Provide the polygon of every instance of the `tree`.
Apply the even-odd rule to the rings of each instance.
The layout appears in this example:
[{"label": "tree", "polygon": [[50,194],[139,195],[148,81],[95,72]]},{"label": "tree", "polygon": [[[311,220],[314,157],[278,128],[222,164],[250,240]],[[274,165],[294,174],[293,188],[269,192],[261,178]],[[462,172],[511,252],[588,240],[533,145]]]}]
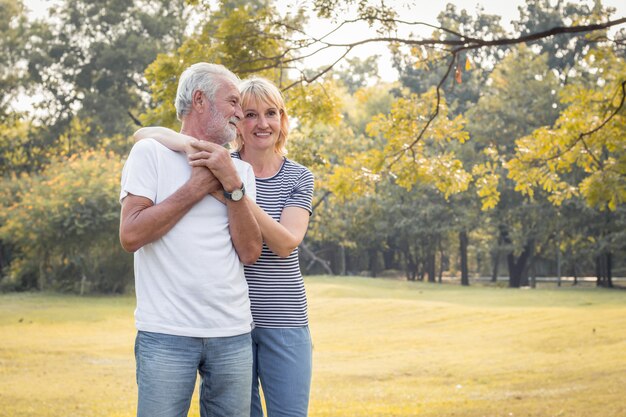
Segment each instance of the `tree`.
[{"label": "tree", "polygon": [[557,112],[553,105],[556,100],[555,93],[559,87],[556,78],[547,65],[547,57],[543,55],[536,55],[528,48],[521,46],[516,51],[511,51],[493,71],[479,101],[468,113],[468,128],[472,136],[472,143],[484,156],[485,160],[474,169],[474,174],[486,174],[486,179],[477,190],[486,197],[484,208],[496,208],[492,215],[499,223],[499,240],[507,249],[507,263],[509,268],[510,286],[515,287],[525,284],[526,275],[537,240],[539,228],[537,221],[533,219],[538,210],[548,209],[541,199],[533,204],[524,200],[522,195],[515,190],[515,184],[508,178],[507,163],[508,155],[513,153],[516,139],[525,135],[537,128],[551,123],[555,120]]},{"label": "tree", "polygon": [[[509,166],[512,178],[516,181],[518,190],[532,197],[535,189],[540,188],[549,193],[549,199],[558,206],[564,201],[578,195],[582,196],[591,207],[614,210],[626,200],[626,111],[623,106],[626,95],[626,61],[616,56],[609,49],[600,49],[590,53],[579,67],[580,75],[563,89],[560,100],[562,111],[552,127],[546,126],[538,129],[517,141],[515,158],[510,161]],[[602,74],[598,79],[594,74]]]},{"label": "tree", "polygon": [[[280,85],[287,80],[286,75],[287,66],[277,58],[271,59],[267,57],[285,57],[284,42],[290,35],[290,29],[285,26],[276,25],[273,20],[278,13],[273,5],[261,1],[221,0],[218,8],[203,20],[205,23],[173,52],[160,54],[146,71],[146,76],[151,86],[152,108],[141,117],[143,124],[152,125],[157,124],[173,127],[177,125],[174,101],[179,75],[190,65],[197,62],[211,62],[224,65],[238,75],[257,74],[268,78]],[[301,25],[304,18],[300,13],[290,18],[286,17],[286,21],[294,25]]]},{"label": "tree", "polygon": [[24,6],[22,2],[18,0],[0,0],[0,123],[7,123],[9,115],[15,112],[9,107],[25,85],[26,77],[25,71],[23,63],[25,46],[29,28],[29,24],[26,18]]},{"label": "tree", "polygon": [[19,178],[4,180],[12,194],[5,195],[4,206],[0,214],[0,240],[7,242],[13,253],[12,262],[4,275],[3,286],[14,289],[31,290],[53,289],[83,293],[87,291],[120,292],[125,290],[130,281],[132,266],[132,257],[122,251],[118,241],[119,209],[118,197],[119,193],[118,177],[110,174],[121,172],[122,164],[118,156],[100,151],[90,151],[79,155],[55,160],[40,174],[24,174]]},{"label": "tree", "polygon": [[78,116],[88,127],[91,134],[81,137],[94,147],[102,137],[111,137],[116,134],[129,135],[145,105],[144,99],[148,86],[143,76],[144,70],[155,58],[158,52],[180,44],[187,23],[184,0],[151,2],[119,0],[100,2],[88,0],[65,0],[61,5],[51,8],[51,23],[34,34],[28,58],[29,71],[33,82],[39,86],[38,92],[45,96],[39,107],[47,110],[42,122],[50,130],[50,142],[67,131],[74,118]]},{"label": "tree", "polygon": [[[333,18],[348,10],[353,10],[356,15],[354,19],[337,23],[336,27],[325,35],[317,38],[312,38],[300,31],[301,36],[296,38],[288,45],[287,52],[294,52],[307,48],[313,51],[308,56],[330,49],[336,49],[345,51],[339,59],[331,63],[314,74],[303,74],[300,81],[307,82],[313,81],[334,67],[350,52],[357,48],[373,43],[386,43],[397,49],[400,45],[411,47],[411,52],[420,56],[419,60],[429,64],[438,61],[445,62],[443,75],[437,84],[437,98],[441,97],[441,88],[450,75],[454,74],[457,79],[462,78],[463,63],[461,59],[465,53],[495,47],[508,47],[520,44],[528,44],[545,40],[552,42],[553,38],[560,35],[579,36],[598,31],[602,35],[605,29],[626,23],[626,17],[610,20],[614,10],[604,9],[598,5],[592,9],[572,5],[562,6],[562,2],[558,2],[558,9],[568,13],[574,24],[567,24],[561,19],[547,18],[542,20],[542,24],[532,25],[529,19],[538,13],[549,14],[553,8],[547,1],[528,0],[520,21],[517,25],[519,29],[534,28],[522,33],[507,34],[492,36],[488,30],[481,33],[481,27],[473,29],[479,36],[473,36],[469,29],[472,23],[466,18],[460,26],[462,34],[449,27],[437,26],[439,37],[428,38],[417,35],[412,30],[409,36],[401,37],[396,34],[399,27],[405,28],[434,27],[424,22],[411,22],[399,19],[394,9],[384,4],[373,6],[366,2],[351,0],[339,3],[335,0],[315,0],[314,7],[319,16]],[[379,36],[361,39],[351,42],[333,42],[330,36],[339,29],[344,28],[357,22],[366,22],[377,29]],[[429,121],[438,117],[439,99],[430,113]],[[427,54],[420,48],[438,48],[440,52]],[[553,50],[561,51],[567,49],[568,45],[555,45]],[[618,46],[625,33],[621,32],[614,41]],[[420,141],[426,130],[422,130],[412,142]],[[558,25],[543,29],[545,22]],[[291,57],[284,62],[291,63],[300,58]],[[448,7],[449,15],[454,15],[454,8]],[[498,18],[491,18],[491,24],[497,24]],[[489,20],[488,15],[480,18]],[[441,19],[447,18],[444,13]]]},{"label": "tree", "polygon": [[[626,95],[626,80],[622,74],[626,73],[626,62],[607,49],[598,49],[589,54],[577,71],[580,75],[572,79],[561,94],[562,111],[552,127],[543,127],[518,140],[515,157],[508,164],[510,176],[516,183],[516,188],[532,198],[538,189],[547,194],[549,201],[560,207],[565,201],[582,197],[590,207],[608,212],[600,216],[604,220],[598,221],[594,236],[601,243],[596,256],[598,285],[611,286],[612,255],[616,245],[610,244],[612,235],[619,232],[611,226],[615,211],[626,202],[626,114],[623,105]],[[601,74],[601,79],[596,78],[595,74]]]}]

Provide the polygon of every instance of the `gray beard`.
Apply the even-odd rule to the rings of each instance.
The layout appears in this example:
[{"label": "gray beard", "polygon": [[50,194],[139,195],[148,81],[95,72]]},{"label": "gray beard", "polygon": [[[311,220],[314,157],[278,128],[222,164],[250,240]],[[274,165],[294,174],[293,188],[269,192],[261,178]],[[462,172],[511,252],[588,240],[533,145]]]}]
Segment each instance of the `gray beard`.
[{"label": "gray beard", "polygon": [[222,127],[215,130],[214,143],[221,145],[225,145],[231,142],[236,138],[237,132],[236,128],[228,122],[231,119],[225,119],[220,115],[216,114],[211,108],[211,117],[209,123],[212,126],[219,126],[220,124],[224,124]]}]

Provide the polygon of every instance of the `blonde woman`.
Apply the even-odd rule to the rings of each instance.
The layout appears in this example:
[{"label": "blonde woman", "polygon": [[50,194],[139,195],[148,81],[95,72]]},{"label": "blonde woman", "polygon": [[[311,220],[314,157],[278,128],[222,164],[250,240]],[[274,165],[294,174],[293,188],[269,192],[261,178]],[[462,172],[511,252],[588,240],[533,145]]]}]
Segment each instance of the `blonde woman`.
[{"label": "blonde woman", "polygon": [[[240,88],[243,118],[237,125],[238,132],[232,157],[248,162],[252,166],[256,180],[256,202],[250,206],[261,229],[264,242],[261,256],[255,264],[245,266],[245,275],[248,283],[252,314],[255,326],[252,332],[253,348],[253,376],[251,417],[263,417],[259,389],[259,384],[263,390],[268,416],[307,416],[312,364],[311,354],[312,346],[308,325],[307,304],[304,284],[299,266],[298,247],[305,235],[312,210],[313,176],[308,169],[284,156],[289,127],[288,117],[282,95],[275,85],[263,78],[251,78],[242,82]],[[198,144],[194,138],[164,128],[150,127],[141,129],[135,135],[136,139],[154,138],[173,150],[188,152],[191,166],[205,166],[210,155],[193,147]],[[224,197],[219,191],[212,195],[223,201]]]}]

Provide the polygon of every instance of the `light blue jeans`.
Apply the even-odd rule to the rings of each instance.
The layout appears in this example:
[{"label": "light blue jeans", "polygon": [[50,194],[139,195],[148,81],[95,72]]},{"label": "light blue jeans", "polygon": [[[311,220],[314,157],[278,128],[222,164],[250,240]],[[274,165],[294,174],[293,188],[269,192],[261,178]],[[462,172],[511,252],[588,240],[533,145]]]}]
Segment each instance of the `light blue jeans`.
[{"label": "light blue jeans", "polygon": [[252,330],[253,359],[251,417],[263,417],[259,389],[259,382],[261,386],[266,405],[268,417],[307,417],[311,381],[312,365],[312,347],[309,327],[299,327],[297,328],[256,328]]},{"label": "light blue jeans", "polygon": [[136,370],[138,389],[137,417],[187,417],[198,371],[202,379],[200,394],[200,411],[202,417],[240,417],[249,415],[250,411],[251,368],[252,362],[251,337],[249,333],[232,337],[196,338],[138,331],[135,344]]}]

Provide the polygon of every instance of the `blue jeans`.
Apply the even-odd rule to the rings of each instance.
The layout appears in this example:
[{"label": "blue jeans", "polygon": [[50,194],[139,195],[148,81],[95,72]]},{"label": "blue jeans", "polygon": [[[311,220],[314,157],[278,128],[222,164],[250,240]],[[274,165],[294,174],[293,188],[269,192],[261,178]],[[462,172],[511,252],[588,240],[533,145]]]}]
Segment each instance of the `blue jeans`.
[{"label": "blue jeans", "polygon": [[137,417],[187,417],[198,371],[202,379],[200,394],[200,411],[202,417],[240,417],[249,415],[250,405],[251,370],[252,362],[251,337],[249,333],[231,337],[201,338],[178,336],[138,331],[135,344],[136,370],[138,389]]},{"label": "blue jeans", "polygon": [[267,410],[268,417],[307,417],[312,368],[312,347],[309,327],[299,327],[297,328],[256,328],[252,330],[253,358],[251,417],[263,417],[259,389],[259,381],[262,388]]}]

